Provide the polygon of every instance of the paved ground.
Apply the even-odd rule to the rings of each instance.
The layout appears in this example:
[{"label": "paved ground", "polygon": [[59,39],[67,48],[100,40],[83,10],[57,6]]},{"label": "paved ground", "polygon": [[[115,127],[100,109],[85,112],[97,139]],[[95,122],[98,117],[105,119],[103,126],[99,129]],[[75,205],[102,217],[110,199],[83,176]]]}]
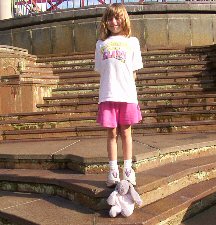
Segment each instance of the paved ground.
[{"label": "paved ground", "polygon": [[[50,158],[57,154],[59,158],[60,156],[65,155],[72,157],[78,157],[82,158],[86,162],[96,162],[98,161],[103,162],[107,162],[106,142],[106,138],[81,138],[77,139],[54,141],[46,141],[24,142],[20,142],[0,143],[0,158],[8,157],[8,155],[13,155],[13,157],[24,158],[34,157],[38,159],[43,158]],[[145,156],[153,154],[156,152],[162,153],[171,152],[179,150],[183,150],[191,148],[197,148],[209,146],[216,145],[216,132],[207,133],[178,134],[162,135],[145,135],[147,136],[135,135],[133,137],[133,150],[134,160],[138,160],[143,158]],[[123,156],[122,155],[122,151],[118,150],[119,157]],[[119,149],[121,149],[121,142],[119,139]]]}]

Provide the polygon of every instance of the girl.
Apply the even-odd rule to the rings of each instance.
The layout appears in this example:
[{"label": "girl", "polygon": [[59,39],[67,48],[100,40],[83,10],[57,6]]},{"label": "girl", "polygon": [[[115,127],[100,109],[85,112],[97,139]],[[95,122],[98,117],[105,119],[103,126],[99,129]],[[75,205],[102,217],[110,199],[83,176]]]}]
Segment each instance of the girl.
[{"label": "girl", "polygon": [[135,80],[136,75],[135,71],[143,67],[139,42],[137,38],[133,37],[130,37],[131,31],[129,16],[123,4],[115,3],[108,6],[103,15],[100,28],[100,37],[96,44],[95,57],[95,70],[100,73],[99,107],[97,122],[107,129],[107,149],[109,160],[110,169],[107,180],[107,186],[109,187],[113,186],[120,181],[119,176],[119,171],[117,163],[117,144],[118,134],[121,134],[123,155],[124,161],[123,178],[129,181],[134,185],[136,185],[135,171],[132,168],[132,144],[131,125],[139,122],[142,118],[138,104]]}]

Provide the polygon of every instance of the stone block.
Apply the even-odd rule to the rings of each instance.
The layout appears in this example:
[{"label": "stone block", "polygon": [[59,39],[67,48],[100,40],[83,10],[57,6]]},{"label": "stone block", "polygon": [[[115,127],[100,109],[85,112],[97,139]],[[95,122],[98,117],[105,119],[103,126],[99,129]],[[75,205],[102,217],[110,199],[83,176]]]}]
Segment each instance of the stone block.
[{"label": "stone block", "polygon": [[140,46],[142,46],[142,50],[144,50],[146,45],[146,39],[147,37],[145,35],[145,28],[146,30],[145,24],[143,18],[143,16],[135,16],[137,17],[132,16],[130,17],[131,21],[131,31],[132,29],[131,35],[136,37],[138,38],[140,42]]},{"label": "stone block", "polygon": [[212,26],[213,32],[213,36],[214,44],[216,44],[216,14],[212,15],[212,25],[213,27]]},{"label": "stone block", "polygon": [[154,49],[159,49],[166,48],[168,45],[168,19],[167,15],[163,15],[151,14],[153,15],[148,15],[144,17],[145,30],[146,42],[147,47],[149,50]]},{"label": "stone block", "polygon": [[190,15],[180,15],[172,14],[168,16],[168,26],[169,38],[169,42],[168,46],[171,48],[183,48],[191,46],[191,40],[190,21]]},{"label": "stone block", "polygon": [[12,43],[11,32],[9,31],[0,31],[0,45],[10,45],[11,47]]},{"label": "stone block", "polygon": [[72,22],[69,23],[64,25],[60,24],[52,27],[52,47],[53,53],[69,53],[74,52],[73,32],[73,27]]},{"label": "stone block", "polygon": [[42,27],[33,28],[32,31],[32,54],[38,55],[43,54],[51,54],[52,52],[52,46],[51,29],[50,27],[40,26]]},{"label": "stone block", "polygon": [[197,14],[195,15],[191,14],[191,23],[192,41],[192,46],[196,46],[211,45],[213,42],[213,23],[212,16],[207,14]]},{"label": "stone block", "polygon": [[11,85],[3,84],[0,87],[0,114],[14,113],[23,112],[32,112],[37,111],[37,109],[36,105],[43,102],[43,97],[48,96],[49,96],[52,90],[52,87],[48,85],[43,85],[30,83],[30,84]]},{"label": "stone block", "polygon": [[22,29],[16,29],[12,30],[13,42],[13,46],[19,47],[21,48],[28,49],[30,54],[31,52],[32,54],[31,45],[31,31],[24,28],[20,28]]},{"label": "stone block", "polygon": [[96,38],[98,41],[99,37],[99,33],[101,20],[101,17],[97,17],[95,21],[96,31]]},{"label": "stone block", "polygon": [[78,52],[94,51],[97,38],[96,35],[96,23],[95,19],[86,19],[84,20],[79,20],[75,21],[74,28],[74,37],[75,47],[75,51]]}]

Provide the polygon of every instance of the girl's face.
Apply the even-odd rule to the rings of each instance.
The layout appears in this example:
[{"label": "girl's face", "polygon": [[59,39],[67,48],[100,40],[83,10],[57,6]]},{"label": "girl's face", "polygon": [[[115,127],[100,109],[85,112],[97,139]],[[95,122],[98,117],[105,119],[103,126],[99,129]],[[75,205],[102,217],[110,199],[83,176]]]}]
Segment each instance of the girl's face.
[{"label": "girl's face", "polygon": [[108,18],[107,23],[107,27],[109,31],[110,31],[112,36],[119,35],[121,35],[123,30],[122,25],[122,18],[121,18],[117,16],[113,16],[113,17]]}]

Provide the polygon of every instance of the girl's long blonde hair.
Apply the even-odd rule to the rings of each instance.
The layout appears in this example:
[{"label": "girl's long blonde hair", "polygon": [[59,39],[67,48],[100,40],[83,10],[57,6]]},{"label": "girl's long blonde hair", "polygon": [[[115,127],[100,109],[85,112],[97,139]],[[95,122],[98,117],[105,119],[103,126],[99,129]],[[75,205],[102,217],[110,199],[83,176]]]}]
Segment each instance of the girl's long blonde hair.
[{"label": "girl's long blonde hair", "polygon": [[129,16],[126,9],[124,5],[120,3],[113,3],[106,8],[101,20],[100,29],[99,39],[104,40],[108,38],[111,34],[112,33],[108,30],[107,25],[108,20],[113,17],[118,17],[122,19],[122,26],[123,30],[122,34],[126,36],[126,37],[130,37],[131,33],[131,29]]}]

